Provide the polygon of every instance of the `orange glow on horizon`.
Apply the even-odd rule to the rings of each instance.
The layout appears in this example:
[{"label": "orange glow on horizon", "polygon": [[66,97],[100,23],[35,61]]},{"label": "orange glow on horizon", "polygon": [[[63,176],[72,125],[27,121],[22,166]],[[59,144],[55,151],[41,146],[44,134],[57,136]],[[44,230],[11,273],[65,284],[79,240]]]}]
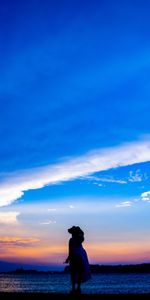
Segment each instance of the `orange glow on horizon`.
[{"label": "orange glow on horizon", "polygon": [[[111,243],[83,244],[83,245],[87,252],[89,259],[90,263],[115,263],[123,261],[124,262],[136,262],[146,261],[150,260],[150,251],[149,253],[150,246],[150,242],[142,242],[144,243],[136,242],[138,243],[132,242],[119,242],[115,243]],[[32,243],[34,240],[34,246],[33,244],[29,246],[24,244],[24,246],[20,246],[8,243],[5,244],[5,249],[2,247],[0,251],[0,259],[15,261],[22,261],[26,262],[35,263],[52,264],[50,263],[58,264],[62,264],[68,254],[68,245],[64,244],[56,245],[48,245],[40,243],[35,239],[31,239]],[[9,239],[4,238],[5,243]],[[11,240],[15,241],[15,238]]]},{"label": "orange glow on horizon", "polygon": [[111,243],[91,244],[87,244],[86,248],[89,255],[90,261],[95,262],[101,262],[99,263],[107,262],[109,263],[125,261],[123,262],[137,262],[143,260],[150,260],[150,251],[149,253],[150,246],[150,242],[144,242],[141,244],[140,242],[134,243],[136,242],[123,242],[119,242],[115,243]]}]

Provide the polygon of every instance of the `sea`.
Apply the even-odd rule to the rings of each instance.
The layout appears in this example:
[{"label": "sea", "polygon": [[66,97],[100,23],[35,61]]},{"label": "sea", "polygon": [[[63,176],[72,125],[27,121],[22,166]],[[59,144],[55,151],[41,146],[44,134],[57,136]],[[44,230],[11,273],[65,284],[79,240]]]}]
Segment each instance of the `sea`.
[{"label": "sea", "polygon": [[[13,292],[42,293],[69,293],[71,287],[70,278],[69,274],[34,274],[8,274],[0,274],[0,292],[13,293]],[[92,278],[87,282],[82,284],[82,293],[87,294],[150,294],[150,273],[136,273],[126,274],[122,273],[116,274],[117,273],[110,274],[92,274]]]}]

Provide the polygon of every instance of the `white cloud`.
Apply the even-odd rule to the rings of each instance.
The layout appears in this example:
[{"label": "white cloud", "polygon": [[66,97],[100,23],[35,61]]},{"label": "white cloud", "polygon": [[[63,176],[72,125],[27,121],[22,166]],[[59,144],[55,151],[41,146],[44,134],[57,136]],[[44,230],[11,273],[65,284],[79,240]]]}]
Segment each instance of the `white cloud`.
[{"label": "white cloud", "polygon": [[146,179],[147,179],[147,175],[145,173],[143,174],[142,175],[139,169],[135,171],[136,172],[130,171],[129,174],[128,180],[131,182],[140,182]]},{"label": "white cloud", "polygon": [[133,202],[131,201],[124,201],[116,205],[116,207],[131,207]]},{"label": "white cloud", "polygon": [[56,221],[54,220],[55,221],[50,220],[46,221],[39,224],[44,225],[56,224]]},{"label": "white cloud", "polygon": [[18,222],[17,217],[18,217],[20,213],[18,212],[0,212],[0,224],[7,224],[5,225],[10,224],[17,224]]},{"label": "white cloud", "polygon": [[3,178],[3,182],[0,183],[0,206],[8,205],[12,203],[16,200],[23,196],[24,192],[29,190],[42,188],[47,185],[59,183],[66,181],[72,180],[86,176],[98,172],[106,170],[113,168],[130,165],[143,162],[150,161],[150,142],[144,140],[139,142],[129,143],[118,146],[93,151],[86,154],[82,156],[76,158],[72,158],[57,164],[53,165],[49,165],[41,168],[37,168],[24,171],[18,171],[18,172],[9,174]]},{"label": "white cloud", "polygon": [[[12,183],[9,184],[7,188],[7,183],[6,186],[4,182],[4,184],[0,184],[0,207],[8,205],[10,205],[13,201],[22,197],[24,193],[19,187],[16,181],[16,184],[13,183],[13,177],[12,179]],[[6,180],[7,182],[7,179]]]},{"label": "white cloud", "polygon": [[118,179],[109,178],[105,179],[105,182],[109,182],[121,184],[125,184],[128,183],[124,180],[122,179]]},{"label": "white cloud", "polygon": [[150,191],[146,191],[148,192],[143,192],[141,195],[141,200],[144,201],[150,202]]},{"label": "white cloud", "polygon": [[126,181],[121,179],[117,179],[110,177],[105,177],[101,178],[103,177],[91,176],[86,176],[85,180],[86,179],[93,181],[94,181],[93,183],[99,186],[104,186],[100,183],[97,182],[105,182],[114,183],[125,184],[128,182]]},{"label": "white cloud", "polygon": [[104,187],[104,185],[100,183],[94,182],[94,184],[100,187]]},{"label": "white cloud", "polygon": [[106,182],[110,183],[127,184],[129,182],[140,182],[144,180],[148,179],[148,177],[146,173],[142,174],[140,170],[141,169],[136,170],[135,172],[131,170],[130,172],[129,170],[129,178],[128,176],[127,180],[123,179],[118,179],[111,177],[113,176],[101,177],[90,175],[87,176],[82,179],[86,179],[93,182],[93,184],[101,186],[103,186],[102,184],[98,184],[98,182]]}]

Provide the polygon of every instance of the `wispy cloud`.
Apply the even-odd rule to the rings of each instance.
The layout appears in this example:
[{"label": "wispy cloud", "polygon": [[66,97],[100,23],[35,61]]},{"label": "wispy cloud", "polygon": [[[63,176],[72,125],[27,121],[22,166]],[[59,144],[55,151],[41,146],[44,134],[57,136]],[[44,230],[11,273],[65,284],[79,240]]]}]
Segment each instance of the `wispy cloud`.
[{"label": "wispy cloud", "polygon": [[116,207],[131,207],[133,203],[132,201],[124,201],[116,205]]},{"label": "wispy cloud", "polygon": [[93,184],[100,186],[104,186],[98,182],[113,183],[122,184],[126,184],[130,182],[134,183],[135,182],[141,182],[147,179],[148,179],[148,177],[146,173],[142,174],[140,169],[139,169],[135,171],[129,171],[129,175],[128,178],[124,179],[120,179],[112,177],[113,176],[107,176],[100,177],[92,175],[89,175],[83,178],[93,182]]},{"label": "wispy cloud", "polygon": [[143,192],[139,197],[132,200],[126,201],[121,202],[115,205],[117,207],[129,207],[133,205],[134,204],[136,204],[140,202],[141,201],[147,202],[150,203],[150,191],[146,191],[148,192]]},{"label": "wispy cloud", "polygon": [[38,238],[29,238],[15,237],[11,237],[8,236],[4,237],[0,237],[0,245],[3,246],[3,245],[6,246],[22,246],[20,247],[30,246],[40,241]]},{"label": "wispy cloud", "polygon": [[42,188],[47,185],[59,183],[66,181],[72,180],[86,176],[98,172],[110,169],[134,164],[143,162],[150,161],[150,142],[145,140],[143,141],[128,143],[110,148],[108,148],[92,151],[82,156],[76,158],[72,158],[57,164],[45,166],[46,167],[32,169],[9,174],[4,178],[0,185],[0,206],[8,205],[23,196],[24,192],[29,190]]},{"label": "wispy cloud", "polygon": [[127,182],[126,180],[120,179],[116,179],[112,177],[104,177],[90,176],[86,176],[85,180],[86,179],[91,180],[93,183],[99,186],[104,186],[100,183],[99,182],[117,183],[120,184],[126,184]]},{"label": "wispy cloud", "polygon": [[150,191],[146,191],[148,192],[143,192],[141,195],[141,200],[144,201],[150,202]]},{"label": "wispy cloud", "polygon": [[21,214],[18,212],[0,212],[0,224],[7,224],[5,225],[10,224],[18,224],[18,220],[17,217]]},{"label": "wispy cloud", "polygon": [[142,174],[140,170],[140,169],[136,170],[135,172],[131,171],[129,173],[128,181],[131,182],[140,182],[146,179],[147,179],[147,177],[146,173]]},{"label": "wispy cloud", "polygon": [[39,223],[42,225],[45,225],[56,224],[56,221],[54,220],[49,220],[47,221]]},{"label": "wispy cloud", "polygon": [[99,186],[99,187],[103,187],[105,186],[101,183],[95,182],[93,182],[93,184]]}]

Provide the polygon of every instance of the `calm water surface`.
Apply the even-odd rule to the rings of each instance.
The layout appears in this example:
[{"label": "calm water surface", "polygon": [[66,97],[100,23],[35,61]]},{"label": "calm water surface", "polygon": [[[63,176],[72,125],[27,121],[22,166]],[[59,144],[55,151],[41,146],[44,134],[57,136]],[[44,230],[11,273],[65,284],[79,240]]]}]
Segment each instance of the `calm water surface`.
[{"label": "calm water surface", "polygon": [[[13,274],[0,274],[0,292],[41,292],[45,293],[49,292],[56,293],[69,293],[70,289],[70,278],[68,274],[54,274],[50,275],[44,274],[40,275],[40,274],[35,275]],[[82,284],[82,292],[89,294],[109,294],[113,293],[117,294],[121,293],[125,294],[134,293],[138,294],[139,293],[150,293],[150,274],[93,274],[91,280],[86,283]]]}]

